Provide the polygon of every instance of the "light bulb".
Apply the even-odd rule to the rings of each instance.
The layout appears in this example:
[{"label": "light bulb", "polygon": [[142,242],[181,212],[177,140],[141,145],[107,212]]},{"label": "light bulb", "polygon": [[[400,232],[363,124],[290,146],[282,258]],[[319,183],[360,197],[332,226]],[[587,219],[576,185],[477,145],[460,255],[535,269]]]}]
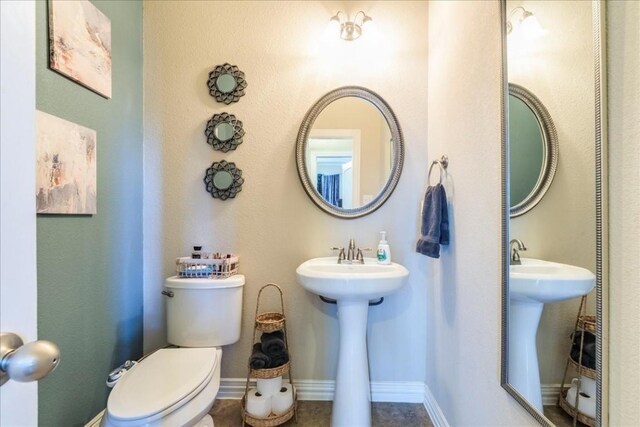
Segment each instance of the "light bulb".
[{"label": "light bulb", "polygon": [[548,30],[544,29],[540,24],[537,18],[532,14],[528,14],[522,21],[518,29],[526,39],[533,40],[541,37],[547,34]]}]

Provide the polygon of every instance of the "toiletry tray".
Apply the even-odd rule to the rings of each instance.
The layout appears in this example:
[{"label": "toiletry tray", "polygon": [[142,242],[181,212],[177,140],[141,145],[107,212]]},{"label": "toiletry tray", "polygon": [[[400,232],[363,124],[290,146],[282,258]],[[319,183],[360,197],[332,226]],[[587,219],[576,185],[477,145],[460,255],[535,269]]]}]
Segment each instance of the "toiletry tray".
[{"label": "toiletry tray", "polygon": [[239,256],[230,254],[228,257],[217,259],[208,258],[196,259],[189,257],[181,257],[176,259],[176,272],[179,277],[186,278],[200,278],[223,279],[234,275],[238,273],[239,260]]}]

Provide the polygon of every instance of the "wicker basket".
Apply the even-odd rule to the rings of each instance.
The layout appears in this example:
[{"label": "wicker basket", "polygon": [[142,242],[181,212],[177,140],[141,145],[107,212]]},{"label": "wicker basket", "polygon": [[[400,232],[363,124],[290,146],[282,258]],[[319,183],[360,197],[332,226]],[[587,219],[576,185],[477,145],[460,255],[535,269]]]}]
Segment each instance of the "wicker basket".
[{"label": "wicker basket", "polygon": [[579,374],[595,380],[597,376],[597,371],[578,364],[579,363],[569,356],[569,361],[571,365],[575,368],[575,370],[579,372]]},{"label": "wicker basket", "polygon": [[290,371],[290,362],[285,363],[285,364],[275,368],[261,369],[250,369],[250,376],[253,378],[266,379],[275,378],[283,375]]},{"label": "wicker basket", "polygon": [[592,427],[596,427],[596,420],[578,411],[572,406],[568,403],[566,399],[568,388],[564,388],[561,392],[559,403],[561,408],[566,412],[573,418],[577,418],[578,421],[588,426]]},{"label": "wicker basket", "polygon": [[[288,421],[296,415],[297,401],[294,394],[294,402],[290,409],[286,413],[279,415],[271,414],[266,418],[258,418],[253,416],[243,409],[242,417],[244,423],[254,427],[273,427],[278,426]],[[242,407],[245,408],[246,394],[242,399]],[[296,423],[297,421],[297,415],[296,417]]]},{"label": "wicker basket", "polygon": [[596,332],[596,317],[592,315],[580,315],[578,321],[578,328],[593,333],[595,336]]},{"label": "wicker basket", "polygon": [[255,328],[260,331],[269,333],[285,329],[285,318],[282,313],[274,312],[266,312],[257,315],[255,321]]},{"label": "wicker basket", "polygon": [[176,259],[176,273],[179,277],[186,278],[203,278],[222,279],[230,277],[238,273],[239,260],[238,256],[229,254],[228,258],[214,259],[205,258],[201,259],[195,259],[188,257],[181,257]]},{"label": "wicker basket", "polygon": [[[286,351],[289,349],[284,308],[283,292],[279,286],[273,283],[269,283],[261,288],[258,294],[256,308],[254,328],[254,342],[256,341],[258,333],[269,333],[282,330]],[[258,418],[253,416],[246,411],[246,398],[249,388],[250,378],[263,379],[267,379],[274,378],[288,374],[289,382],[293,383],[291,371],[291,361],[288,362],[275,368],[263,369],[252,369],[249,365],[249,371],[246,382],[245,393],[242,399],[242,412],[243,426],[246,424],[256,427],[274,427],[283,424],[295,416],[297,421],[297,391],[293,387],[293,405],[285,414],[279,415],[272,414],[266,418]],[[260,313],[260,307],[262,292],[269,287],[275,288],[279,292],[281,307],[281,312],[266,312]]]}]

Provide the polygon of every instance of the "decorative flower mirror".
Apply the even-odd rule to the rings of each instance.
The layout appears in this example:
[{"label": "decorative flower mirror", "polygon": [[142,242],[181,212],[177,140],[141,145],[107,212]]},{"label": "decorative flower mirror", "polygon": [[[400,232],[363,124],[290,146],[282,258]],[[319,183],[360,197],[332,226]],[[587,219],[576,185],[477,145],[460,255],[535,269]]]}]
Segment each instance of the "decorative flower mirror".
[{"label": "decorative flower mirror", "polygon": [[236,149],[238,145],[242,143],[242,138],[245,133],[243,129],[243,125],[241,121],[236,119],[234,115],[226,113],[216,114],[208,121],[205,133],[207,137],[207,143],[211,145],[215,150],[226,152]]},{"label": "decorative flower mirror", "polygon": [[247,86],[244,72],[240,71],[237,66],[226,63],[225,64],[216,66],[209,74],[208,85],[211,96],[215,97],[218,102],[222,102],[228,105],[234,102],[238,102],[240,97],[245,94],[244,90]]},{"label": "decorative flower mirror", "polygon": [[211,194],[213,198],[219,198],[223,200],[230,198],[234,198],[242,189],[242,185],[245,181],[242,177],[242,170],[237,168],[235,163],[223,161],[213,163],[206,171],[204,179],[207,191]]}]

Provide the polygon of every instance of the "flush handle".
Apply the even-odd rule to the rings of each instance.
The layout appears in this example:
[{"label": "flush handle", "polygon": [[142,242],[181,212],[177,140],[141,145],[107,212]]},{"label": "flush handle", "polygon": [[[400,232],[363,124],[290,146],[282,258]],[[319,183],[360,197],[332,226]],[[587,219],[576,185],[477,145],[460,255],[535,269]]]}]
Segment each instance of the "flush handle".
[{"label": "flush handle", "polygon": [[13,333],[8,333],[2,332],[0,335],[0,386],[5,383],[10,379],[20,382],[26,382],[37,381],[45,377],[58,366],[60,359],[60,350],[54,343],[44,340],[40,340],[25,344],[19,336]]},{"label": "flush handle", "polygon": [[174,297],[174,295],[173,291],[168,290],[164,289],[166,290],[162,290],[161,294],[166,296],[170,298]]}]

